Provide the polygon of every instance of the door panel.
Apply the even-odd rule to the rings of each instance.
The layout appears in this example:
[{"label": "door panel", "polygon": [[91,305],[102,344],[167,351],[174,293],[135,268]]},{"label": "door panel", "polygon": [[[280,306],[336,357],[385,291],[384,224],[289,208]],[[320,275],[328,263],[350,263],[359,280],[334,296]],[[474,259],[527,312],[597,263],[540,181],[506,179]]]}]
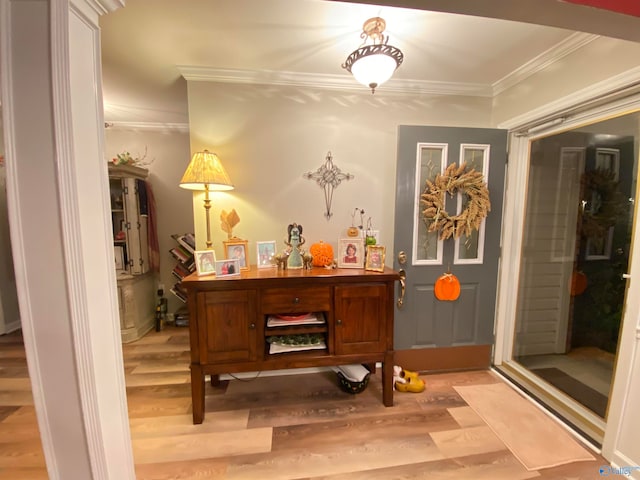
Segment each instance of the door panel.
[{"label": "door panel", "polygon": [[252,290],[239,290],[226,292],[201,292],[197,294],[197,301],[198,317],[202,323],[200,343],[208,346],[206,350],[202,348],[200,362],[204,364],[244,361],[251,361],[257,358],[256,346],[257,342],[256,335],[258,319],[255,309],[255,300],[256,292]]},{"label": "door panel", "polygon": [[[489,344],[493,343],[493,331],[504,182],[507,131],[491,129],[414,126],[399,126],[395,218],[395,249],[394,268],[406,270],[406,292],[403,307],[396,312],[395,331],[395,349]],[[490,192],[491,210],[479,231],[467,238],[439,240],[437,233],[427,233],[427,226],[421,218],[419,199],[426,179],[432,180],[450,164],[463,161],[483,172]],[[461,296],[454,302],[438,301],[434,295],[434,285],[439,276],[448,271],[457,276],[461,284]],[[446,211],[453,215],[462,211],[466,195],[446,198]],[[401,265],[397,259],[400,252],[405,252],[408,261]]]},{"label": "door panel", "polygon": [[337,354],[352,354],[384,351],[386,338],[386,285],[352,285],[350,286],[336,286],[335,291],[335,311],[336,325],[335,329]]}]

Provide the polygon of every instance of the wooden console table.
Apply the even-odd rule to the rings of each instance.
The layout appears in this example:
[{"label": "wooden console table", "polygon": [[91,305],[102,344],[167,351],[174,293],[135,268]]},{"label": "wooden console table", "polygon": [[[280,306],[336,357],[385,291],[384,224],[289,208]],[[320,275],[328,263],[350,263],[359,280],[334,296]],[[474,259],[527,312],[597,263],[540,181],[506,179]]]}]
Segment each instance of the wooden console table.
[{"label": "wooden console table", "polygon": [[[205,375],[210,374],[212,386],[219,383],[219,374],[308,367],[382,363],[383,399],[384,406],[393,406],[393,382],[394,282],[400,278],[398,273],[387,267],[384,272],[371,272],[360,269],[345,269],[279,270],[252,266],[251,270],[242,272],[240,276],[222,277],[189,275],[182,281],[188,292],[191,363],[191,381],[194,425],[204,421]],[[282,353],[270,353],[270,338],[302,334],[319,334],[324,341],[324,348]],[[303,313],[314,313],[323,323],[298,325],[268,326],[268,320],[273,314],[291,318]]]}]

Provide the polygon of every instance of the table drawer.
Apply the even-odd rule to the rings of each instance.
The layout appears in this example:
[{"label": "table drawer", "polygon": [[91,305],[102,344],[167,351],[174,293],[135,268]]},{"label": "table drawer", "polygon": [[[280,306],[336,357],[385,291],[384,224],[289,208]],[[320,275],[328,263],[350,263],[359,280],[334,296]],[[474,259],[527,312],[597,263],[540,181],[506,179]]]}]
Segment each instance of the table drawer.
[{"label": "table drawer", "polygon": [[303,287],[299,288],[272,288],[262,290],[261,305],[263,313],[285,313],[327,311],[331,309],[331,287]]}]

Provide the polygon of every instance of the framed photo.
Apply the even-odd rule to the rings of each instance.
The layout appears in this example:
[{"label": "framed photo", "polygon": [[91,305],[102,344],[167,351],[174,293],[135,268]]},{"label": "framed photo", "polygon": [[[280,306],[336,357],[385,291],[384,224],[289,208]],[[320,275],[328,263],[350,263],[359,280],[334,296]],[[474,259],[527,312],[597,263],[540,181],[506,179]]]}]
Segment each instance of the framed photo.
[{"label": "framed photo", "polygon": [[248,241],[239,239],[233,239],[229,240],[223,241],[226,259],[238,260],[240,270],[249,270],[248,251]]},{"label": "framed photo", "polygon": [[366,256],[365,269],[371,271],[383,272],[385,265],[385,257],[386,249],[384,246],[374,245],[368,245],[366,248]]},{"label": "framed photo", "polygon": [[359,237],[353,237],[349,238],[341,239],[338,242],[338,268],[364,268],[364,263],[365,252],[364,245],[364,240]]},{"label": "framed photo", "polygon": [[257,247],[257,262],[258,268],[274,267],[276,265],[272,262],[276,252],[276,241],[256,241]]},{"label": "framed photo", "polygon": [[200,251],[196,251],[194,252],[197,275],[201,276],[204,275],[212,275],[216,273],[215,267],[216,261],[215,252],[212,250],[204,250]]},{"label": "framed photo", "polygon": [[215,273],[217,277],[234,276],[240,275],[240,269],[239,260],[235,259],[225,259],[227,260],[215,261]]}]

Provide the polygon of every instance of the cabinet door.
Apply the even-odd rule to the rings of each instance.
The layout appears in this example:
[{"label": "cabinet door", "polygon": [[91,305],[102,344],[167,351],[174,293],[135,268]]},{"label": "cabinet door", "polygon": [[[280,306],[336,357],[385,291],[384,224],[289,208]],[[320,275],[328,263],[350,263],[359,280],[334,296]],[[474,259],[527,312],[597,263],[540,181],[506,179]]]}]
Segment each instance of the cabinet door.
[{"label": "cabinet door", "polygon": [[335,308],[334,315],[335,349],[337,354],[351,354],[384,352],[386,343],[386,304],[387,298],[386,285],[355,285],[335,286]]},{"label": "cabinet door", "polygon": [[236,290],[217,292],[201,292],[197,294],[197,316],[198,320],[201,364],[252,361],[256,359],[258,346],[257,341],[258,319],[256,313],[256,293],[252,290]]},{"label": "cabinet door", "polygon": [[143,254],[147,249],[147,239],[146,235],[147,231],[146,221],[146,217],[142,218],[140,214],[140,207],[137,187],[135,178],[123,178],[124,186],[124,204],[126,220],[127,243],[129,250],[129,259],[130,273],[135,274],[146,273],[148,261],[144,263]]}]

